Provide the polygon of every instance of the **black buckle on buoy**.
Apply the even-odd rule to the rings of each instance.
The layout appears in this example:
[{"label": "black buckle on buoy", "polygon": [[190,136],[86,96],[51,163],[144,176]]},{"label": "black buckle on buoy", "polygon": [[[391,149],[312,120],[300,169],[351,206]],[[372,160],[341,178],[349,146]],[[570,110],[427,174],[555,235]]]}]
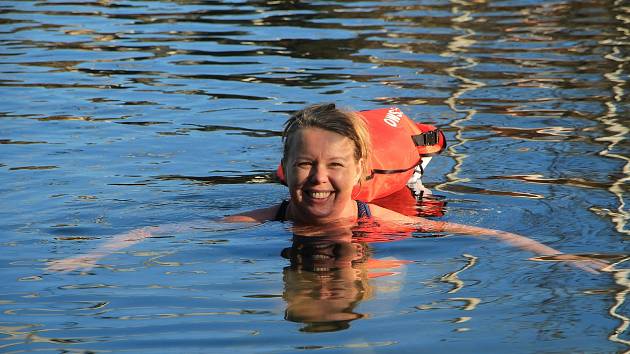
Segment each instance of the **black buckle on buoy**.
[{"label": "black buckle on buoy", "polygon": [[437,128],[436,130],[429,131],[421,134],[412,136],[412,138],[416,146],[428,146],[435,145],[438,143],[439,135]]}]

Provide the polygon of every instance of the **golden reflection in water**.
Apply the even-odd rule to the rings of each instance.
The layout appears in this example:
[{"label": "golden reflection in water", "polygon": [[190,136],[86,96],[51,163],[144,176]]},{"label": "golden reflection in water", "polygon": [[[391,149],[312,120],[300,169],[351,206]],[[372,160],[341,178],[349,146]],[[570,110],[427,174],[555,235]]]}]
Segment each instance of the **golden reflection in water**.
[{"label": "golden reflection in water", "polygon": [[[630,219],[630,213],[628,212],[624,198],[624,190],[627,189],[627,184],[630,179],[630,157],[613,152],[616,146],[621,142],[627,139],[630,134],[630,129],[622,124],[624,117],[620,116],[618,112],[620,107],[624,104],[624,100],[627,96],[624,86],[628,86],[624,76],[627,71],[627,67],[628,59],[620,56],[621,50],[618,45],[611,45],[611,52],[605,58],[615,63],[617,69],[609,73],[605,73],[604,77],[610,82],[612,90],[612,99],[605,102],[606,110],[606,114],[597,118],[606,128],[611,135],[596,139],[599,141],[607,142],[608,146],[598,154],[607,157],[621,160],[625,163],[622,169],[622,177],[614,181],[608,190],[615,195],[619,204],[616,211],[610,210],[594,210],[607,214],[615,225],[618,232],[626,235],[630,235],[630,231],[627,227],[628,220]],[[623,17],[621,7],[621,0],[616,0],[614,7],[619,14],[618,18],[626,23],[630,22],[630,17]],[[610,40],[600,41],[600,45],[609,45]],[[619,43],[622,43],[623,38],[619,38]]]},{"label": "golden reflection in water", "polygon": [[[610,82],[612,90],[612,99],[605,102],[606,113],[596,119],[603,124],[611,135],[596,139],[608,143],[607,147],[598,154],[623,161],[622,176],[613,182],[608,189],[617,198],[618,206],[616,211],[596,209],[594,211],[608,215],[615,226],[616,231],[621,234],[630,235],[627,225],[630,215],[626,207],[624,192],[630,179],[630,158],[613,152],[616,146],[630,135],[630,130],[620,122],[625,118],[619,115],[619,109],[624,103],[623,98],[627,96],[625,89],[627,82],[624,78],[627,68],[628,59],[620,56],[622,49],[606,40],[606,42],[600,41],[600,45],[610,45],[611,51],[605,58],[615,63],[615,70],[603,75]],[[619,310],[626,301],[627,296],[630,291],[630,270],[616,270],[613,274],[615,282],[620,286],[621,290],[614,295],[614,303],[609,310],[609,314],[622,322],[610,335],[609,340],[630,347],[630,341],[620,337],[625,334],[630,326],[630,319]],[[626,24],[630,22],[630,17],[624,15],[622,8],[622,0],[616,0],[613,5],[613,9],[618,14],[617,19]],[[619,28],[626,36],[630,33],[627,29]],[[624,38],[620,37],[617,43],[623,43]],[[617,263],[621,264],[629,259],[627,258]],[[624,353],[630,353],[629,349]]]},{"label": "golden reflection in water", "polygon": [[441,281],[452,284],[454,289],[449,290],[448,293],[455,293],[462,289],[465,285],[463,281],[459,279],[459,273],[471,268],[476,265],[477,261],[477,257],[467,254],[462,255],[467,259],[467,264],[462,268],[454,272],[448,273],[441,277]]},{"label": "golden reflection in water", "polygon": [[41,343],[64,344],[74,344],[87,342],[91,339],[85,338],[65,338],[47,337],[40,334],[46,331],[37,329],[41,325],[29,324],[30,325],[10,326],[0,326],[0,333],[9,338],[3,338],[3,341],[9,341],[9,343],[0,345],[0,351],[5,352],[12,347],[21,345],[25,343]]},{"label": "golden reflection in water", "polygon": [[[610,341],[626,345],[628,347],[630,347],[630,341],[619,337],[627,331],[630,326],[630,319],[619,310],[625,302],[627,296],[630,291],[630,269],[619,270],[612,270],[615,283],[620,286],[620,291],[616,292],[614,298],[614,303],[609,310],[609,314],[614,318],[618,319],[620,323],[609,336]],[[626,258],[612,265],[610,269],[614,269],[616,265],[628,261],[630,258]],[[630,353],[630,350],[627,350],[623,353]]]},{"label": "golden reflection in water", "polygon": [[[465,283],[459,278],[459,274],[474,267],[477,263],[478,258],[469,254],[462,254],[466,259],[466,264],[459,270],[445,274],[439,279],[443,282],[453,285],[453,288],[447,292],[453,294],[458,292],[465,287]],[[463,302],[463,306],[459,308],[464,311],[471,311],[476,309],[477,305],[481,303],[481,299],[472,297],[453,297],[446,300],[450,302]],[[453,323],[458,324],[466,322],[472,319],[472,316],[462,316],[453,320]],[[461,327],[455,330],[461,332],[470,330],[470,328],[465,327]],[[416,307],[419,309],[430,309],[435,305],[426,305],[423,307]]]},{"label": "golden reflection in water", "polygon": [[[615,283],[618,285],[618,288],[610,287],[610,289],[614,294],[614,301],[608,312],[612,318],[619,320],[620,324],[612,331],[608,337],[610,341],[625,345],[630,348],[630,340],[621,338],[630,327],[630,319],[623,312],[622,306],[625,304],[628,293],[630,293],[630,269],[625,269],[621,267],[630,260],[627,255],[605,255],[591,254],[575,255],[565,254],[563,255],[556,255],[533,257],[529,260],[536,261],[566,261],[571,258],[578,260],[582,259],[586,257],[605,260],[610,263],[607,267],[603,268],[601,272],[607,272],[611,274]],[[622,353],[630,353],[630,349],[627,350]]]},{"label": "golden reflection in water", "polygon": [[[344,330],[350,327],[350,322],[369,316],[355,311],[358,304],[373,297],[377,287],[370,282],[375,278],[396,276],[401,267],[409,261],[390,259],[372,259],[372,252],[367,242],[357,242],[350,227],[330,227],[323,233],[311,228],[295,228],[291,247],[285,248],[282,252],[282,256],[290,260],[290,265],[283,270],[284,287],[283,298],[286,303],[285,320],[305,324],[299,331],[308,332],[328,332]],[[385,292],[398,288],[395,280],[387,282],[389,287],[377,289]]]},{"label": "golden reflection in water", "polygon": [[454,137],[457,142],[449,144],[448,152],[455,162],[451,172],[446,175],[447,181],[436,186],[435,190],[443,190],[450,184],[456,184],[470,180],[459,176],[463,162],[467,155],[457,151],[457,147],[465,144],[469,140],[463,137],[464,127],[460,126],[464,122],[472,120],[477,111],[475,108],[458,108],[458,102],[459,98],[466,93],[480,88],[485,86],[484,82],[474,80],[459,74],[458,71],[462,70],[466,70],[478,65],[478,61],[473,57],[465,56],[468,47],[472,46],[477,42],[472,38],[476,33],[471,29],[463,27],[463,24],[472,20],[471,12],[463,10],[456,5],[471,5],[473,2],[458,0],[453,0],[451,10],[453,14],[452,23],[453,30],[464,32],[464,34],[458,36],[454,36],[447,46],[447,50],[440,54],[445,57],[455,57],[464,60],[467,64],[459,66],[452,65],[445,69],[447,75],[461,83],[459,87],[452,93],[446,101],[446,103],[451,110],[458,113],[463,113],[464,117],[455,120],[450,123],[451,127],[455,128],[455,132]]},{"label": "golden reflection in water", "polygon": [[[513,178],[542,183],[557,183],[576,185],[581,187],[606,188],[617,198],[618,205],[615,210],[592,207],[591,210],[610,218],[617,232],[624,235],[630,235],[630,231],[627,226],[630,215],[626,207],[625,194],[630,176],[630,157],[615,152],[615,148],[630,135],[630,129],[622,123],[624,118],[620,114],[621,108],[627,100],[626,81],[628,59],[623,56],[624,50],[619,46],[626,43],[630,30],[621,26],[615,28],[620,35],[618,40],[605,39],[600,41],[600,46],[612,48],[605,58],[615,63],[615,69],[602,75],[611,83],[612,99],[605,102],[606,114],[596,118],[611,134],[595,140],[608,143],[607,147],[598,154],[602,156],[622,160],[623,164],[621,177],[608,184],[602,185],[580,179],[554,181],[536,176],[510,176],[502,178]],[[457,148],[471,141],[463,136],[465,130],[462,123],[472,120],[477,113],[477,109],[457,107],[460,97],[469,92],[484,87],[485,83],[463,76],[460,72],[480,64],[474,58],[464,56],[468,48],[474,45],[475,41],[472,37],[475,33],[471,28],[464,28],[464,24],[472,20],[470,12],[460,9],[455,5],[474,5],[472,1],[452,0],[453,29],[466,32],[462,35],[454,36],[442,56],[449,57],[457,57],[465,61],[466,65],[449,67],[446,71],[448,75],[461,83],[458,89],[454,91],[446,101],[451,110],[458,113],[463,113],[464,117],[453,121],[451,125],[455,130],[454,138],[456,142],[450,144],[448,152],[455,162],[451,172],[447,174],[447,181],[436,186],[435,190],[447,190],[455,193],[462,188],[452,186],[469,180],[459,176],[466,154],[458,152]],[[609,310],[610,315],[622,323],[609,335],[609,340],[630,347],[630,341],[621,337],[630,329],[630,319],[620,311],[630,290],[630,270],[616,270],[611,270],[615,281],[622,289],[614,295],[614,303]],[[533,18],[530,23],[537,25],[528,27],[532,34],[537,34],[539,40],[551,39],[550,35],[556,30],[554,23],[545,24]],[[560,4],[549,7],[524,9],[522,14],[528,17],[539,17],[549,11],[560,10],[567,5]],[[627,15],[627,8],[622,7],[623,0],[615,0],[611,7],[620,23],[629,24],[630,19]],[[463,286],[463,282],[457,277],[458,271],[444,276],[442,280],[451,283],[454,287],[450,292],[458,292]],[[566,139],[566,131],[545,130],[541,133],[557,136]],[[519,110],[508,109],[508,114],[519,115]],[[532,84],[541,85],[542,78]]]},{"label": "golden reflection in water", "polygon": [[350,322],[366,316],[354,310],[360,301],[372,298],[373,288],[369,283],[366,263],[369,257],[369,249],[366,243],[352,243],[352,232],[320,236],[310,236],[294,235],[292,246],[282,251],[282,256],[290,260],[291,264],[283,271],[284,289],[283,297],[286,302],[285,320],[306,324],[299,330],[306,332],[326,332],[343,330],[349,328]]}]

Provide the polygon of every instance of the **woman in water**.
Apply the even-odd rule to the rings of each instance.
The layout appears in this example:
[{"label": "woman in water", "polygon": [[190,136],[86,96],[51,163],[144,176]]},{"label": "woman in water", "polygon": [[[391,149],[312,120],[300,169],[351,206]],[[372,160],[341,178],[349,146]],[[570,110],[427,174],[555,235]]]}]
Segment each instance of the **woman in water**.
[{"label": "woman in water", "polygon": [[[370,139],[364,122],[356,113],[340,110],[333,103],[310,106],[293,114],[285,124],[283,134],[283,155],[281,164],[289,190],[290,198],[277,205],[226,217],[222,221],[229,222],[261,223],[269,221],[289,221],[293,223],[295,232],[301,235],[321,235],[340,225],[354,225],[360,220],[372,219],[382,223],[398,225],[402,228],[413,227],[421,231],[493,236],[511,244],[542,256],[561,255],[559,251],[523,236],[507,232],[404,215],[376,205],[354,200],[352,193],[356,184],[360,186],[369,174]],[[148,227],[117,236],[97,250],[85,255],[52,262],[49,270],[66,271],[81,268],[91,268],[97,260],[114,251],[128,246],[164,230],[160,227]],[[596,260],[572,256],[566,258],[580,268],[595,272],[607,264]]]}]

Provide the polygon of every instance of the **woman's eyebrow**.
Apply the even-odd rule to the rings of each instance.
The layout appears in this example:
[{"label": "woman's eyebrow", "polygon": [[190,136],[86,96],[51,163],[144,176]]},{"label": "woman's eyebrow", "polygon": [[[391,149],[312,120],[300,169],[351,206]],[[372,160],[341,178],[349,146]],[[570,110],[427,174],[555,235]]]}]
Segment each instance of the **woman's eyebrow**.
[{"label": "woman's eyebrow", "polygon": [[[347,152],[345,152],[326,157],[326,158],[330,160],[337,159],[348,159],[353,157],[354,153],[351,151]],[[311,154],[297,152],[294,156],[295,159],[305,158],[307,159],[311,158]]]},{"label": "woman's eyebrow", "polygon": [[[327,157],[323,160],[325,161],[347,161],[353,158],[350,154],[346,156],[340,156]],[[295,159],[297,161],[302,160],[306,160],[311,161],[314,159],[313,158],[305,156],[296,156]],[[320,160],[317,157],[316,160]]]}]

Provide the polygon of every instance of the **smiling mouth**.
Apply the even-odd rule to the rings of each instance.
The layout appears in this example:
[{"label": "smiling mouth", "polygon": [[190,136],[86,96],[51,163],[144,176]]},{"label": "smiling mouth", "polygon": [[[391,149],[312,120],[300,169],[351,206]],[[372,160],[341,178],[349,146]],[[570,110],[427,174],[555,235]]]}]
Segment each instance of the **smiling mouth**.
[{"label": "smiling mouth", "polygon": [[306,193],[310,198],[317,199],[325,199],[329,197],[333,192],[329,191],[324,191],[326,192],[320,191],[307,191]]}]

